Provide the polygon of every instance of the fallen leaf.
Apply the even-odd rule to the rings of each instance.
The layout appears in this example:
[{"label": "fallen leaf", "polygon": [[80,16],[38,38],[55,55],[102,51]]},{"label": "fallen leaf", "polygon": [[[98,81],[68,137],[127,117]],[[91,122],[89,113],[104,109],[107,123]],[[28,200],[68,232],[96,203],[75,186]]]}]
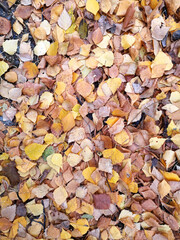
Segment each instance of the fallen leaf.
[{"label": "fallen leaf", "polygon": [[119,151],[118,149],[114,148],[110,149],[107,149],[102,152],[104,158],[110,158],[112,160],[112,164],[122,163],[120,162],[122,162],[124,158],[124,154]]},{"label": "fallen leaf", "polygon": [[95,0],[87,0],[86,5],[87,12],[88,11],[92,13],[95,15],[96,15],[99,10],[99,5],[97,1]]},{"label": "fallen leaf", "polygon": [[36,65],[34,64],[36,63],[29,62],[25,62],[23,66],[23,67],[26,71],[26,77],[29,79],[34,78],[38,75],[39,71]]},{"label": "fallen leaf", "polygon": [[82,235],[86,234],[89,229],[89,224],[87,220],[88,219],[78,219],[76,223],[71,223],[71,224],[74,228],[79,230]]},{"label": "fallen leaf", "polygon": [[9,66],[6,62],[2,61],[0,61],[0,76],[1,76],[8,70]]},{"label": "fallen leaf", "polygon": [[82,156],[80,156],[77,154],[69,153],[67,159],[67,161],[71,167],[73,167],[80,163],[81,159],[82,161]]},{"label": "fallen leaf", "polygon": [[106,194],[94,194],[93,197],[94,207],[97,209],[109,209],[111,201],[110,196]]},{"label": "fallen leaf", "polygon": [[161,147],[164,143],[166,140],[167,139],[154,137],[152,138],[150,138],[149,143],[150,143],[150,147],[153,149],[157,149],[161,148]]},{"label": "fallen leaf", "polygon": [[70,15],[68,13],[65,8],[64,8],[58,20],[58,24],[62,29],[66,30],[71,26],[72,22]]},{"label": "fallen leaf", "polygon": [[162,199],[168,194],[170,193],[171,188],[169,184],[164,180],[163,181],[159,183],[158,188],[159,193]]},{"label": "fallen leaf", "polygon": [[109,231],[110,235],[110,238],[115,239],[121,239],[122,237],[122,236],[119,229],[117,228],[119,227],[113,226],[112,226]]},{"label": "fallen leaf", "polygon": [[23,202],[24,202],[29,199],[31,194],[26,183],[25,183],[21,185],[20,184],[19,195]]},{"label": "fallen leaf", "polygon": [[18,40],[7,40],[3,42],[3,51],[9,54],[10,55],[16,54],[15,53],[17,50],[18,44]]},{"label": "fallen leaf", "polygon": [[61,205],[64,201],[65,203],[66,198],[67,200],[68,195],[64,187],[60,186],[61,187],[56,188],[53,193],[53,196],[55,201],[57,205]]},{"label": "fallen leaf", "polygon": [[82,19],[79,24],[79,29],[78,30],[80,38],[85,39],[88,35],[88,27],[87,23],[85,19]]},{"label": "fallen leaf", "polygon": [[11,24],[9,20],[3,17],[0,17],[0,27],[1,25],[0,29],[0,33],[1,35],[5,35],[5,34],[9,33],[9,32],[11,29]]},{"label": "fallen leaf", "polygon": [[38,160],[42,155],[47,146],[48,145],[43,145],[35,143],[33,143],[25,147],[25,152],[27,156],[28,156],[30,160]]}]

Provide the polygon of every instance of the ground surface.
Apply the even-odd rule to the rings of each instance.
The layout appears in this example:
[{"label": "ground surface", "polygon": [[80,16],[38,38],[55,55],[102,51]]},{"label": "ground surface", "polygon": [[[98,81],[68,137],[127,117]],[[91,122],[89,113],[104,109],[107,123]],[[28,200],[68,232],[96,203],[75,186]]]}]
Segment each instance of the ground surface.
[{"label": "ground surface", "polygon": [[144,0],[140,1],[126,0],[71,0],[67,1],[45,0],[0,1],[0,4],[0,130],[0,240],[14,239],[18,240],[45,239],[85,239],[89,240],[104,239],[167,240],[180,239],[179,231],[180,221],[180,63],[180,2],[175,0]]}]

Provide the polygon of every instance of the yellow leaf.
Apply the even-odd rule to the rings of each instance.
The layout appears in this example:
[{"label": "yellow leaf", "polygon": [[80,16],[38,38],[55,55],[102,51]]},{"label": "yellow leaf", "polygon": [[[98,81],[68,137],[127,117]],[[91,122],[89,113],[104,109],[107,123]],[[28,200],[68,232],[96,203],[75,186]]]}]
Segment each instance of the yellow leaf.
[{"label": "yellow leaf", "polygon": [[67,132],[71,130],[75,125],[75,121],[72,113],[70,111],[62,120],[62,124],[64,132]]},{"label": "yellow leaf", "polygon": [[71,213],[75,211],[76,211],[77,207],[78,209],[77,200],[75,196],[73,199],[72,197],[72,199],[68,201],[66,211],[67,214]]},{"label": "yellow leaf", "polygon": [[47,55],[50,56],[56,56],[57,55],[58,47],[58,41],[56,41],[52,43],[49,48],[47,52]]},{"label": "yellow leaf", "polygon": [[10,39],[12,40],[7,40],[3,42],[3,48],[4,52],[8,53],[10,55],[16,54],[15,53],[17,50],[18,44],[18,40]]},{"label": "yellow leaf", "polygon": [[86,213],[90,215],[93,215],[94,208],[92,204],[89,204],[84,201],[82,203],[82,207],[81,208],[82,212]]},{"label": "yellow leaf", "polygon": [[79,230],[82,235],[86,234],[89,229],[89,224],[87,220],[88,219],[78,219],[76,223],[71,223],[71,224],[74,228]]},{"label": "yellow leaf", "polygon": [[35,78],[38,74],[39,72],[38,68],[35,63],[29,62],[25,62],[23,65],[23,67],[26,71],[26,78],[31,79],[31,78]]},{"label": "yellow leaf", "polygon": [[161,100],[165,98],[166,98],[166,94],[163,92],[159,93],[156,97],[156,99],[160,101]]},{"label": "yellow leaf", "polygon": [[48,165],[58,172],[59,174],[60,169],[62,166],[62,155],[58,153],[53,153],[55,154],[52,154],[47,157],[47,161]]},{"label": "yellow leaf", "polygon": [[69,153],[67,159],[67,161],[71,167],[73,167],[77,165],[78,164],[80,164],[78,163],[82,160],[82,156],[77,155],[79,154]]},{"label": "yellow leaf", "polygon": [[15,4],[16,0],[9,0],[8,3],[9,8],[13,5]]},{"label": "yellow leaf", "polygon": [[166,150],[163,155],[163,160],[165,161],[166,165],[166,169],[168,169],[175,160],[175,152],[171,150]]},{"label": "yellow leaf", "polygon": [[31,202],[27,204],[26,205],[27,211],[28,213],[32,213],[34,216],[38,216],[42,214],[43,212],[43,205],[41,204],[36,204]]},{"label": "yellow leaf", "polygon": [[71,238],[71,234],[67,231],[66,232],[63,228],[62,231],[60,235],[61,239],[70,239]]},{"label": "yellow leaf", "polygon": [[171,138],[171,139],[174,143],[175,144],[179,147],[180,147],[180,134],[176,134],[176,135]]},{"label": "yellow leaf", "polygon": [[127,34],[122,36],[121,37],[121,44],[124,49],[127,49],[133,45],[135,41],[135,37],[129,34]]},{"label": "yellow leaf", "polygon": [[116,122],[117,122],[119,118],[117,117],[109,117],[106,122],[111,128]]},{"label": "yellow leaf", "polygon": [[44,142],[47,144],[51,144],[55,143],[56,139],[56,137],[51,133],[47,133],[44,138]]},{"label": "yellow leaf", "polygon": [[97,1],[95,0],[87,0],[86,5],[87,12],[88,11],[92,13],[95,15],[96,15],[99,10],[99,5]]},{"label": "yellow leaf", "polygon": [[91,160],[92,160],[93,156],[93,152],[91,150],[87,145],[81,152],[81,155],[83,159],[83,161],[87,162]]},{"label": "yellow leaf", "polygon": [[161,171],[162,174],[167,181],[180,181],[180,179],[178,175],[174,173],[170,172]]},{"label": "yellow leaf", "polygon": [[110,238],[113,239],[117,240],[122,238],[122,236],[119,229],[117,228],[119,227],[113,226],[112,226],[109,231],[110,234]]},{"label": "yellow leaf", "polygon": [[66,88],[66,84],[63,82],[57,82],[57,87],[56,85],[55,93],[58,95],[60,95],[64,92]]},{"label": "yellow leaf", "polygon": [[175,133],[178,133],[179,131],[179,129],[175,124],[173,120],[172,119],[167,128],[167,135],[170,136]]},{"label": "yellow leaf", "polygon": [[115,93],[117,90],[121,85],[121,79],[119,78],[110,78],[112,79],[108,79],[107,82],[107,83],[113,94],[115,94]]},{"label": "yellow leaf", "polygon": [[34,163],[30,161],[28,161],[28,160],[24,158],[25,159],[19,159],[21,158],[17,159],[19,158],[15,159],[16,163],[16,167],[20,172],[25,173],[29,171],[29,170],[35,166],[36,166],[36,163]]},{"label": "yellow leaf", "polygon": [[104,158],[110,158],[112,160],[112,164],[122,163],[120,162],[122,162],[124,158],[124,154],[119,151],[118,149],[114,148],[110,149],[107,149],[102,152]]},{"label": "yellow leaf", "polygon": [[130,192],[135,193],[139,192],[138,191],[138,184],[136,182],[132,182],[128,185],[129,187]]},{"label": "yellow leaf", "polygon": [[114,140],[119,144],[123,146],[129,143],[130,139],[129,136],[125,130],[122,130],[122,131],[114,136]]},{"label": "yellow leaf", "polygon": [[8,160],[9,156],[10,155],[6,153],[2,153],[0,156],[0,160]]},{"label": "yellow leaf", "polygon": [[150,142],[150,147],[153,149],[158,149],[163,145],[166,140],[167,139],[162,138],[152,137],[151,139],[150,137],[149,144]]},{"label": "yellow leaf", "polygon": [[5,196],[0,198],[0,202],[1,208],[5,208],[11,205],[12,203],[12,202],[9,198],[8,196]]},{"label": "yellow leaf", "polygon": [[111,179],[107,180],[111,183],[115,183],[114,184],[120,179],[119,175],[116,171],[112,170],[112,174],[113,176],[112,175]]},{"label": "yellow leaf", "polygon": [[164,180],[163,181],[159,183],[158,188],[159,193],[162,199],[170,192],[171,188],[169,184]]},{"label": "yellow leaf", "polygon": [[169,55],[161,51],[159,51],[159,52],[156,56],[154,60],[151,65],[152,68],[156,66],[157,65],[165,65],[165,71],[166,71],[170,70],[173,66],[171,58]]},{"label": "yellow leaf", "polygon": [[52,105],[54,102],[53,94],[49,92],[45,92],[41,95],[40,99],[41,105],[40,103],[40,108],[43,109],[48,109],[50,105]]},{"label": "yellow leaf", "polygon": [[0,76],[1,76],[8,70],[9,66],[6,62],[2,61],[0,61]]},{"label": "yellow leaf", "polygon": [[20,186],[19,195],[23,202],[24,202],[29,199],[31,194],[27,186],[26,181],[24,184]]},{"label": "yellow leaf", "polygon": [[38,160],[42,155],[47,146],[48,145],[43,145],[35,143],[33,143],[25,147],[25,152],[27,156],[28,156],[30,160]]},{"label": "yellow leaf", "polygon": [[151,0],[150,3],[150,7],[153,9],[155,9],[159,2],[158,0]]},{"label": "yellow leaf", "polygon": [[62,186],[60,186],[54,190],[53,195],[55,201],[57,205],[61,205],[64,201],[65,203],[66,198],[67,200],[68,195],[65,188]]},{"label": "yellow leaf", "polygon": [[26,217],[20,217],[14,220],[13,225],[10,231],[9,238],[10,239],[14,239],[18,232],[19,224],[19,223],[25,228],[27,224],[27,222],[25,218]]},{"label": "yellow leaf", "polygon": [[82,175],[83,175],[85,179],[94,184],[95,184],[95,183],[91,177],[91,175],[96,169],[96,167],[88,167],[84,169],[82,173]]}]

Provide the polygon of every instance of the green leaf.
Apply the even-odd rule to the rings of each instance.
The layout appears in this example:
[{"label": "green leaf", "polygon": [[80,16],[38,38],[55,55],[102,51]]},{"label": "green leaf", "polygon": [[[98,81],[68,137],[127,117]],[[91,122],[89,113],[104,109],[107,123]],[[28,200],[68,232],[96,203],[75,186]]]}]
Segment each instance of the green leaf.
[{"label": "green leaf", "polygon": [[43,157],[44,160],[46,160],[48,156],[54,153],[55,152],[52,146],[48,146],[50,147],[47,147],[43,153],[42,157]]},{"label": "green leaf", "polygon": [[78,34],[79,32],[80,38],[85,39],[88,35],[88,27],[87,23],[85,19],[82,19],[79,25]]},{"label": "green leaf", "polygon": [[84,214],[80,217],[83,218],[84,220],[84,218],[89,220],[93,218],[93,216],[88,214]]}]

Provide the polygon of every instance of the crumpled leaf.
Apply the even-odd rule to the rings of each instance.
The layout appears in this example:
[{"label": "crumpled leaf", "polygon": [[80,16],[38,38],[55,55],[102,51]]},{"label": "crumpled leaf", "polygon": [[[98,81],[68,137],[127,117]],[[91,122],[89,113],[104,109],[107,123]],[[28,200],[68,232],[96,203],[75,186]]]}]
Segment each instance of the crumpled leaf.
[{"label": "crumpled leaf", "polygon": [[47,146],[48,145],[43,145],[35,143],[33,143],[25,147],[25,152],[27,156],[28,156],[30,160],[38,160],[42,155]]}]

